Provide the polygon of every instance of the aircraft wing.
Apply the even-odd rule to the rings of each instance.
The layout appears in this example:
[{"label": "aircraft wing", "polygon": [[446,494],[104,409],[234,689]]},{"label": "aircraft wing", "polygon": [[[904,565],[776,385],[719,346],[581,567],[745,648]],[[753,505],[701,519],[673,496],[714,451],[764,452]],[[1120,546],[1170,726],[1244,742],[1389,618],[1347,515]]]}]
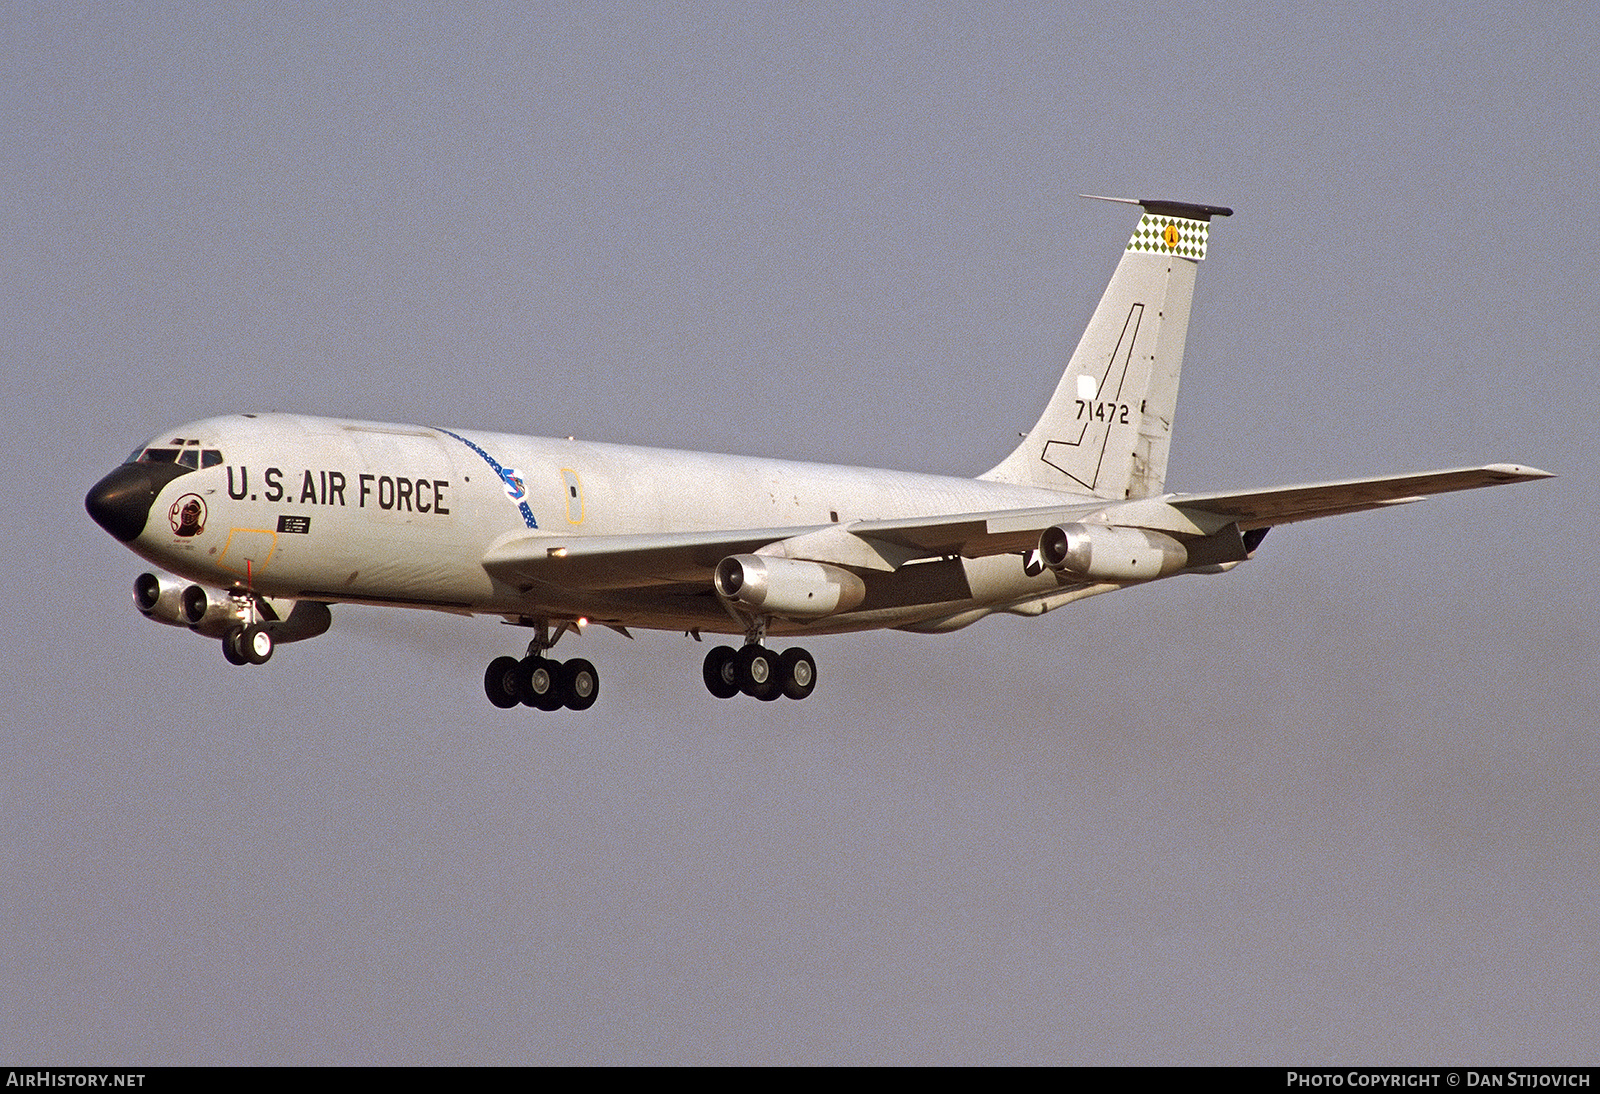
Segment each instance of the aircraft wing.
[{"label": "aircraft wing", "polygon": [[964,554],[970,557],[1031,548],[1043,528],[1103,502],[1084,506],[871,521],[800,527],[607,536],[573,536],[519,533],[501,540],[486,553],[482,565],[493,575],[512,584],[539,582],[574,589],[615,590],[688,583],[706,585],[721,558],[766,549],[761,553],[889,572],[914,559]]},{"label": "aircraft wing", "polygon": [[1547,471],[1514,465],[1496,464],[1479,467],[1258,489],[1118,501],[1087,498],[1057,506],[957,515],[857,522],[837,528],[861,538],[896,545],[915,553],[911,557],[954,555],[973,557],[1029,550],[1035,546],[1042,531],[1055,524],[1076,521],[1159,530],[1187,536],[1207,536],[1234,524],[1242,531],[1413,502],[1435,494],[1553,477]]},{"label": "aircraft wing", "polygon": [[1390,477],[1347,480],[1248,491],[1166,496],[1162,501],[1195,521],[1210,523],[1203,518],[1213,517],[1248,530],[1317,518],[1356,512],[1417,501],[1434,494],[1548,478],[1552,473],[1517,465],[1495,464],[1481,467],[1435,471]]},{"label": "aircraft wing", "polygon": [[719,561],[729,555],[753,552],[888,572],[916,559],[956,556],[975,557],[1028,550],[1036,546],[1040,533],[1049,526],[1106,510],[1105,500],[1085,499],[1074,504],[972,513],[873,520],[801,527],[604,536],[516,533],[501,540],[484,555],[483,566],[492,574],[511,583],[537,581],[573,588],[600,590],[686,583],[706,584]]},{"label": "aircraft wing", "polygon": [[540,583],[575,590],[604,591],[676,585],[706,586],[719,561],[732,554],[755,553],[830,563],[859,570],[891,572],[914,560],[958,556],[974,558],[1033,550],[1046,527],[1074,521],[1159,530],[1202,538],[1234,525],[1240,531],[1406,503],[1433,494],[1551,477],[1546,471],[1502,464],[1471,468],[1253,490],[1116,501],[1083,497],[1052,506],[956,514],[870,520],[816,526],[608,536],[573,536],[517,533],[500,541],[484,556],[483,565],[493,575],[512,584]]}]

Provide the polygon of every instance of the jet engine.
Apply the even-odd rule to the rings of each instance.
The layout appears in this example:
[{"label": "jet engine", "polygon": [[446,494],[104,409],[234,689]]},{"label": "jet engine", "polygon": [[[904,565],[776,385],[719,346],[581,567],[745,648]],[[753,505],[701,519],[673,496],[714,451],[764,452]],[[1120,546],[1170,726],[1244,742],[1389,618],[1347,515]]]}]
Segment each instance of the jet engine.
[{"label": "jet engine", "polygon": [[1141,529],[1069,523],[1048,528],[1041,535],[1038,549],[1043,562],[1052,569],[1076,577],[1105,581],[1136,581],[1153,579],[1176,572],[1188,566],[1188,551],[1181,542],[1166,534]]},{"label": "jet engine", "polygon": [[220,591],[208,589],[170,575],[146,572],[139,575],[134,584],[135,604],[145,617],[164,624],[191,629],[208,637],[220,638],[232,627],[249,622],[247,604]]},{"label": "jet engine", "polygon": [[198,589],[175,577],[146,572],[139,575],[134,584],[134,597],[137,608],[147,618],[172,626],[186,627],[190,625],[184,615],[183,602],[184,595],[188,588]]},{"label": "jet engine", "polygon": [[322,634],[331,627],[331,613],[325,604],[313,601],[290,601],[256,597],[257,617],[252,619],[249,599],[183,581],[176,577],[147,572],[139,575],[134,584],[135,605],[147,618],[169,625],[188,628],[207,637],[224,638],[232,628],[258,622],[270,632],[277,643],[299,641]]},{"label": "jet engine", "polygon": [[247,603],[222,591],[209,589],[197,585],[190,585],[183,592],[181,601],[183,620],[193,630],[208,637],[221,638],[231,627],[250,622]]},{"label": "jet engine", "polygon": [[855,608],[865,600],[866,586],[859,576],[839,567],[815,562],[749,554],[727,556],[717,566],[714,577],[715,590],[726,600],[755,614],[807,618],[816,618]]}]

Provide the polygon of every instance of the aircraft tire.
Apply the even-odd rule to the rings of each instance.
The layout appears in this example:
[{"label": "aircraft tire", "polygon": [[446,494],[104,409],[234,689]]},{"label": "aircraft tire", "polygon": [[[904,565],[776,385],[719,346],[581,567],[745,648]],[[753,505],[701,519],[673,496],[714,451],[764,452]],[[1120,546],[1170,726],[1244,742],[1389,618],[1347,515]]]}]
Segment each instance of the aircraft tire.
[{"label": "aircraft tire", "polygon": [[485,672],[485,691],[490,702],[497,708],[508,709],[517,706],[521,700],[517,681],[518,659],[504,655],[491,661]]},{"label": "aircraft tire", "polygon": [[740,692],[739,673],[737,663],[738,652],[729,646],[716,646],[708,653],[703,663],[703,679],[707,688],[713,696],[722,699],[732,698]]},{"label": "aircraft tire", "polygon": [[814,660],[806,649],[792,648],[783,652],[779,659],[778,676],[783,694],[791,699],[800,700],[810,695],[816,684],[816,668]]},{"label": "aircraft tire", "polygon": [[562,705],[562,696],[560,684],[560,663],[543,658],[530,656],[519,662],[517,680],[520,700],[524,705],[545,711],[554,711]]},{"label": "aircraft tire", "polygon": [[759,699],[775,698],[781,691],[778,673],[777,659],[769,649],[757,644],[748,644],[737,653],[737,668],[741,691]]},{"label": "aircraft tire", "polygon": [[239,639],[239,649],[248,662],[254,665],[264,665],[271,658],[274,648],[274,643],[271,633],[261,624],[253,624],[244,628]]},{"label": "aircraft tire", "polygon": [[559,666],[560,695],[565,706],[574,711],[586,710],[594,704],[598,693],[598,673],[591,662],[581,658],[569,661]]},{"label": "aircraft tire", "polygon": [[235,627],[227,631],[221,641],[224,658],[232,665],[243,666],[249,663],[241,651],[242,627]]}]

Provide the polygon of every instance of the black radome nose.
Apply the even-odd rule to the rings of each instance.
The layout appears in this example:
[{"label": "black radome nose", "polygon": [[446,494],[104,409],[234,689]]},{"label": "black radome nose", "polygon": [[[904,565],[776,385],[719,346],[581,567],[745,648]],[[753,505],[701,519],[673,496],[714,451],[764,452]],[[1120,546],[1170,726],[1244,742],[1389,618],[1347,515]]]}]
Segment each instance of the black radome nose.
[{"label": "black radome nose", "polygon": [[172,464],[127,463],[120,466],[102,479],[90,490],[85,499],[85,505],[89,514],[101,527],[121,541],[130,543],[144,530],[150,509],[161,489],[173,479],[186,472],[187,468]]},{"label": "black radome nose", "polygon": [[121,541],[130,542],[143,531],[155,493],[145,464],[123,464],[100,480],[87,494],[85,504],[88,513],[101,527]]}]

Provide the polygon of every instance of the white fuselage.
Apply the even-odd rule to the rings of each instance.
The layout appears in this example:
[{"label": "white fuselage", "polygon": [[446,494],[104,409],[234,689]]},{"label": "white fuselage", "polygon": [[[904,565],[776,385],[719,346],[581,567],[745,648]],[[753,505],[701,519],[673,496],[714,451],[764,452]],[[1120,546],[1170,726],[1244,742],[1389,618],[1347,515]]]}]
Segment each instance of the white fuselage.
[{"label": "white fuselage", "polygon": [[[557,588],[520,589],[493,578],[482,564],[489,549],[512,536],[612,537],[762,528],[796,530],[870,520],[1021,508],[1089,500],[1046,489],[930,475],[497,434],[272,414],[215,418],[179,427],[173,434],[222,453],[222,463],[184,473],[163,488],[132,548],[148,560],[198,583],[291,599],[398,604],[530,618],[590,618],[632,626],[737,632],[742,628],[706,587],[704,596],[664,598],[619,579],[608,593],[574,595]],[[949,559],[908,568],[899,594],[826,619],[775,625],[777,631],[820,632],[912,625],[977,609],[991,609],[1062,590],[1060,580],[1014,554],[982,559]],[[200,531],[183,524],[184,499],[194,496],[204,508]]]}]

